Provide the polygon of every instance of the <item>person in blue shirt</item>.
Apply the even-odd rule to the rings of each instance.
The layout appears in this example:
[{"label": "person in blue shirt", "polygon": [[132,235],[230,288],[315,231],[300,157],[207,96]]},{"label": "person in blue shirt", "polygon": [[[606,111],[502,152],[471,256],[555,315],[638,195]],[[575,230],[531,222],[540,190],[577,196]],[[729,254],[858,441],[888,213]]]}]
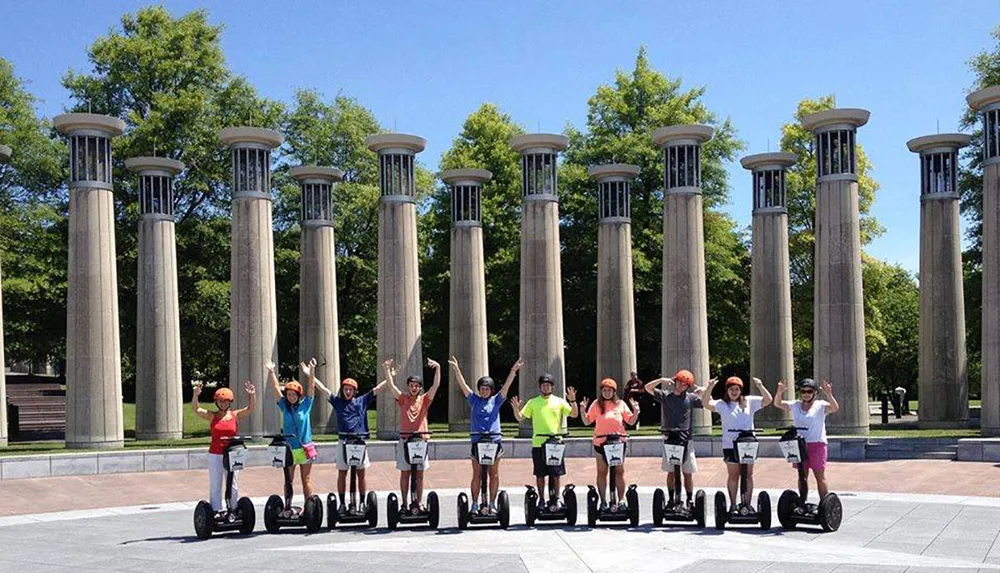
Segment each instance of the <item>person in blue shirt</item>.
[{"label": "person in blue shirt", "polygon": [[[358,396],[358,383],[352,378],[346,378],[341,382],[339,395],[335,395],[318,379],[314,379],[315,386],[328,395],[330,403],[336,414],[338,429],[338,434],[360,434],[366,436],[370,433],[369,429],[367,411],[376,396],[387,384],[387,380],[382,380],[370,391],[362,395]],[[362,466],[357,469],[357,482],[362,508],[349,507],[345,502],[346,480],[349,467],[343,455],[343,448],[339,447],[335,449],[338,472],[338,495],[342,512],[364,512],[364,501],[366,494],[366,468],[371,466],[366,451]]]},{"label": "person in blue shirt", "polygon": [[[503,452],[501,430],[499,415],[500,408],[505,401],[510,387],[524,363],[520,358],[512,367],[503,386],[495,393],[495,381],[487,375],[478,379],[475,392],[467,385],[456,357],[452,356],[449,362],[455,380],[470,406],[470,437],[472,444],[471,456],[473,469],[471,483],[472,512],[495,512],[495,502],[499,489],[499,464]],[[496,434],[485,438],[498,444],[497,456],[493,465],[488,466],[489,488],[489,507],[479,507],[482,466],[477,459],[476,444],[485,437],[479,433],[489,433]]]},{"label": "person in blue shirt", "polygon": [[277,399],[277,406],[282,413],[283,423],[283,432],[289,445],[292,449],[293,463],[290,469],[292,482],[294,480],[295,466],[301,466],[301,479],[304,498],[309,499],[313,491],[311,477],[311,464],[317,459],[317,451],[312,439],[311,422],[311,413],[313,405],[316,359],[312,358],[309,363],[301,362],[299,367],[306,378],[306,387],[294,380],[287,382],[282,389],[276,374],[274,362],[268,362],[266,366],[271,384]]}]

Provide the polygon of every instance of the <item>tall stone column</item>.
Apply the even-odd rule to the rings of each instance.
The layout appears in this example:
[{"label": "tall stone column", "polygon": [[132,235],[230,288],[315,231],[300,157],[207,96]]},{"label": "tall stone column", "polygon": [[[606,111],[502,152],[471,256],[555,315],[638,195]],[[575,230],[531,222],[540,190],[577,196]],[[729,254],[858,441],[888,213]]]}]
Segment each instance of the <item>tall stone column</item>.
[{"label": "tall stone column", "polygon": [[183,408],[176,244],[173,204],[173,178],[185,168],[182,162],[171,159],[155,157],[135,157],[126,160],[125,166],[139,176],[139,201],[140,213],[138,245],[138,289],[136,376],[136,438],[142,440],[177,439],[183,437]]},{"label": "tall stone column", "polygon": [[66,448],[121,448],[123,444],[123,427],[119,325],[111,138],[124,133],[125,123],[118,118],[88,113],[71,113],[54,117],[54,127],[69,138],[70,159],[68,272],[66,362]]},{"label": "tall stone column", "polygon": [[916,138],[907,143],[909,150],[920,154],[921,178],[920,211],[920,261],[919,423],[922,428],[967,427],[969,420],[964,299],[958,181],[958,150],[970,144],[970,136],[962,134],[942,134]]},{"label": "tall stone column", "polygon": [[811,114],[803,118],[803,126],[814,133],[817,165],[815,227],[814,296],[814,378],[818,381],[828,380],[836,389],[840,410],[831,416],[828,426],[832,435],[867,435],[869,431],[869,415],[858,195],[858,186],[855,138],[856,130],[867,123],[870,112],[860,109],[834,109]]},{"label": "tall stone column", "polygon": [[[483,233],[481,206],[482,186],[492,178],[492,173],[482,169],[456,169],[442,172],[440,177],[451,189],[450,291],[449,318],[449,353],[457,358],[468,383],[473,386],[478,379],[489,374]],[[467,431],[469,427],[469,406],[460,389],[454,384],[449,384],[448,420],[450,431]]]},{"label": "tall stone column", "polygon": [[[795,154],[778,152],[746,156],[741,161],[741,165],[752,172],[753,196],[751,271],[751,349],[750,372],[761,380],[773,394],[779,381],[787,383],[786,395],[774,399],[794,400],[793,335],[792,331],[786,183],[786,170],[797,161]],[[781,426],[791,418],[790,414],[776,408],[765,408],[755,417],[761,426]]]},{"label": "tall stone column", "polygon": [[[522,196],[520,310],[520,355],[525,364],[520,373],[520,396],[524,402],[538,394],[537,379],[544,373],[552,374],[555,382],[555,394],[565,396],[564,339],[562,305],[557,162],[559,153],[568,146],[568,137],[550,134],[527,134],[513,137],[511,143],[514,150],[522,153]],[[519,427],[520,437],[531,436],[531,421],[526,419]]]},{"label": "tall stone column", "polygon": [[[2,297],[2,290],[0,290],[0,447],[5,447],[8,443],[7,420],[7,406],[4,369],[5,361],[3,330]],[[11,148],[5,145],[0,144],[0,164],[5,164],[9,162],[12,152]]]},{"label": "tall stone column", "polygon": [[[378,360],[376,380],[382,379],[382,362],[387,359],[394,359],[398,380],[403,381],[410,375],[423,376],[416,209],[415,155],[423,150],[426,142],[423,138],[411,135],[388,133],[369,136],[366,141],[367,146],[379,155],[381,196],[379,206],[378,239]],[[399,436],[399,409],[390,397],[377,400],[377,436],[381,439],[393,439]]]},{"label": "tall stone column", "polygon": [[967,101],[971,108],[983,117],[983,159],[982,286],[982,298],[981,431],[984,436],[1000,436],[1000,84],[986,88],[969,95]]},{"label": "tall stone column", "polygon": [[597,367],[594,396],[600,396],[600,379],[609,377],[619,382],[619,391],[623,390],[625,382],[630,379],[630,373],[637,369],[631,229],[630,218],[630,197],[631,183],[641,170],[638,166],[622,164],[609,164],[589,167],[588,174],[598,183],[598,258],[597,333]]},{"label": "tall stone column", "polygon": [[[709,360],[701,171],[700,156],[701,145],[712,137],[713,128],[701,125],[677,125],[660,128],[654,132],[653,139],[664,151],[663,272],[662,346],[661,371],[664,376],[670,376],[681,369],[688,369],[694,374],[697,385],[702,386],[709,380]],[[711,418],[706,410],[694,410],[694,434],[706,434],[711,432]]]},{"label": "tall stone column", "polygon": [[280,425],[279,413],[272,400],[268,399],[265,364],[269,361],[278,362],[276,333],[277,329],[270,170],[271,150],[281,145],[283,139],[280,133],[267,129],[251,127],[231,127],[220,130],[219,139],[231,150],[232,178],[231,266],[230,367],[229,387],[233,389],[238,407],[246,406],[246,397],[242,387],[244,381],[249,380],[256,384],[260,393],[256,402],[256,410],[243,425],[243,431],[258,434],[276,432]]},{"label": "tall stone column", "polygon": [[[317,363],[315,375],[334,393],[339,392],[340,381],[335,241],[332,196],[332,186],[343,178],[343,171],[332,167],[302,166],[289,169],[289,174],[298,181],[301,191],[300,301],[299,318],[299,359],[306,362],[315,356]],[[336,423],[329,400],[315,400],[312,410],[312,426],[315,433],[336,433]]]}]

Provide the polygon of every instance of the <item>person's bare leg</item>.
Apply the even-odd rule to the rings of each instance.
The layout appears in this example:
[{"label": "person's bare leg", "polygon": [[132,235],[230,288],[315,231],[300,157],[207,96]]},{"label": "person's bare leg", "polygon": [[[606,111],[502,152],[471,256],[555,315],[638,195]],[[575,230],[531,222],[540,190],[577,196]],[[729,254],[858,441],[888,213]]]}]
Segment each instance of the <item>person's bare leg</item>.
[{"label": "person's bare leg", "polygon": [[607,477],[608,468],[601,456],[596,456],[596,477],[597,487],[601,503],[604,504],[606,499]]},{"label": "person's bare leg", "polygon": [[478,461],[472,460],[472,476],[470,484],[471,502],[475,504],[479,503],[479,499],[481,494],[481,479],[482,465],[477,462]]},{"label": "person's bare leg", "polygon": [[313,494],[313,489],[311,477],[312,464],[305,464],[301,466],[301,478],[304,500],[308,500]]},{"label": "person's bare leg", "polygon": [[747,489],[745,497],[745,502],[748,506],[752,506],[754,486],[753,473],[754,464],[747,464]]},{"label": "person's bare leg", "polygon": [[413,493],[413,502],[419,505],[422,504],[423,498],[424,470],[416,470],[416,483],[415,485],[416,489]]},{"label": "person's bare leg", "polygon": [[554,503],[557,503],[560,489],[560,476],[550,476],[549,480],[553,494],[551,501]]},{"label": "person's bare leg", "polygon": [[731,509],[737,507],[737,500],[740,477],[739,464],[727,463],[727,487],[729,495]]},{"label": "person's bare leg", "polygon": [[338,470],[338,474],[337,485],[338,494],[341,506],[344,506],[346,502],[345,493],[346,495],[346,479],[348,471],[346,470]]},{"label": "person's bare leg", "polygon": [[410,481],[410,471],[400,471],[399,486],[401,494],[400,508],[407,508],[408,506],[407,502],[408,498]]},{"label": "person's bare leg", "polygon": [[358,489],[359,497],[358,503],[365,503],[365,497],[367,492],[366,483],[366,470],[358,467],[357,472],[357,485]]},{"label": "person's bare leg", "polygon": [[616,468],[616,484],[619,502],[625,501],[625,466],[624,464]]},{"label": "person's bare leg", "polygon": [[691,473],[683,473],[684,487],[688,499],[692,498],[694,493],[693,474]]},{"label": "person's bare leg", "polygon": [[493,465],[489,467],[488,474],[489,482],[488,486],[489,490],[489,503],[493,505],[496,501],[500,485],[499,474],[499,468],[500,460],[496,459]]},{"label": "person's bare leg", "polygon": [[823,470],[814,470],[813,472],[816,479],[818,493],[821,499],[829,493],[828,486],[825,476],[825,469]]}]

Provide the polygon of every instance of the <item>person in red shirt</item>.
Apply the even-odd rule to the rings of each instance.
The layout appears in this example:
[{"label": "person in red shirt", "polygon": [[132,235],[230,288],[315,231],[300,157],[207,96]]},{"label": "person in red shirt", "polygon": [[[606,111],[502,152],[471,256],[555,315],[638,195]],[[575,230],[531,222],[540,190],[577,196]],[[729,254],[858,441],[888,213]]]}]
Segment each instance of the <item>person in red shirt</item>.
[{"label": "person in red shirt", "polygon": [[[630,403],[634,402],[638,404],[645,400],[645,385],[641,379],[639,379],[637,372],[633,371],[630,374],[630,380],[626,383],[623,394],[625,399]],[[628,425],[629,429],[638,430],[640,424],[638,416],[633,424]]]},{"label": "person in red shirt", "polygon": [[[438,362],[428,358],[427,364],[434,372],[434,378],[431,386],[425,394],[423,390],[423,380],[418,376],[412,375],[407,378],[407,393],[403,393],[395,385],[396,372],[390,359],[384,363],[386,378],[389,387],[395,396],[400,409],[400,417],[399,421],[400,439],[396,448],[396,464],[400,474],[401,508],[406,508],[409,491],[411,472],[411,465],[406,461],[405,446],[406,440],[415,435],[421,435],[426,439],[428,410],[435,397],[440,385],[441,377],[440,366]],[[411,511],[415,514],[423,510],[423,473],[430,467],[429,459],[425,458],[416,473],[415,488],[410,506]]]},{"label": "person in red shirt", "polygon": [[[253,412],[256,404],[255,386],[247,380],[244,385],[248,397],[248,406],[241,409],[230,409],[235,396],[230,388],[218,388],[213,396],[218,411],[210,412],[200,407],[199,398],[202,388],[202,383],[195,383],[191,405],[197,416],[210,422],[211,440],[208,457],[208,462],[210,493],[209,498],[212,508],[217,512],[225,510],[222,498],[222,491],[224,479],[223,455],[229,443],[229,439],[237,435],[238,419],[246,417]],[[234,474],[232,483],[231,504],[235,508],[239,496],[237,478]]]},{"label": "person in red shirt", "polygon": [[[631,424],[637,421],[640,410],[636,400],[630,400],[632,409],[617,395],[617,383],[608,377],[600,382],[600,395],[587,410],[587,398],[581,398],[581,408],[587,411],[582,421],[586,425],[595,424],[593,443],[597,464],[597,486],[601,502],[601,511],[607,510],[605,493],[609,468],[603,454],[603,445],[606,440],[603,436],[614,434],[624,436],[626,433],[625,424]],[[617,490],[619,503],[622,510],[626,509],[625,498],[625,463],[617,467],[614,486]]]}]

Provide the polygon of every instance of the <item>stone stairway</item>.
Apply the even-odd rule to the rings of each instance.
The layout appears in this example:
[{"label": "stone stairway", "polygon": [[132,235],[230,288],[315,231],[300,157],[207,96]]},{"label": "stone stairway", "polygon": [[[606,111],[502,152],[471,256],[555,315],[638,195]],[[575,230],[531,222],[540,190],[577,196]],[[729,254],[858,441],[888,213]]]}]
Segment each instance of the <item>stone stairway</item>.
[{"label": "stone stairway", "polygon": [[870,438],[866,450],[866,459],[919,459],[948,460],[953,461],[957,459],[958,447],[958,438]]}]

